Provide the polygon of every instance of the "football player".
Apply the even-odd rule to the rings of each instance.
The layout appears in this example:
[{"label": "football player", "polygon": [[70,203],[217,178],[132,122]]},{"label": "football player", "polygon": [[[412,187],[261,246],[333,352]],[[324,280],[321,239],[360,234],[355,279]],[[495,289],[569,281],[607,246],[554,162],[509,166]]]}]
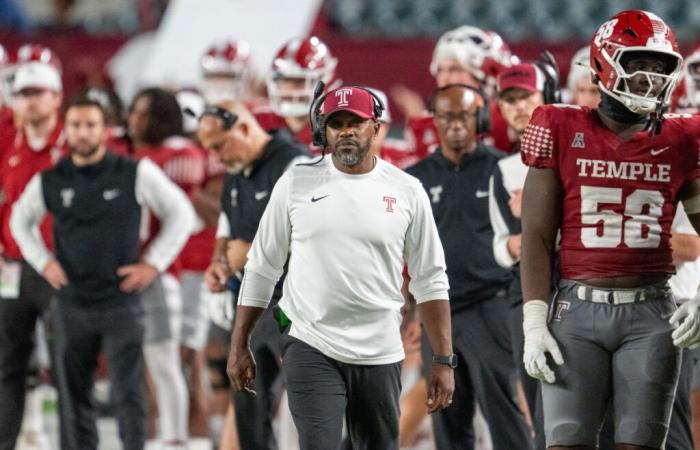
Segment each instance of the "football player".
[{"label": "football player", "polygon": [[[272,67],[266,78],[267,89],[272,112],[283,119],[283,124],[293,133],[295,138],[306,145],[315,153],[321,151],[312,145],[311,127],[309,120],[309,110],[313,100],[315,88],[318,82],[322,81],[327,84],[334,78],[337,60],[331,53],[328,47],[318,38],[314,36],[291,39],[279,50],[273,60]],[[259,122],[267,131],[273,128],[267,124],[273,120],[264,116],[258,108],[251,108],[251,111]]]},{"label": "football player", "polygon": [[250,46],[247,41],[230,39],[225,39],[213,43],[202,57],[200,61],[203,76],[202,91],[208,104],[213,104],[225,100],[245,100],[251,97],[255,78]]},{"label": "football player", "polygon": [[[592,38],[590,62],[602,99],[598,109],[566,105],[548,105],[537,108],[522,138],[521,156],[529,169],[524,189],[522,211],[523,228],[521,265],[524,306],[524,362],[528,374],[541,380],[546,440],[550,449],[589,450],[597,447],[598,433],[609,402],[613,408],[616,449],[664,449],[681,359],[681,348],[700,344],[700,295],[676,309],[667,281],[674,271],[669,238],[676,203],[681,200],[695,228],[700,230],[700,187],[698,167],[698,122],[689,115],[663,116],[682,66],[675,35],[662,19],[648,11],[632,10],[620,12],[602,25]],[[558,263],[560,275],[551,304],[555,245],[558,229],[561,233]]]}]

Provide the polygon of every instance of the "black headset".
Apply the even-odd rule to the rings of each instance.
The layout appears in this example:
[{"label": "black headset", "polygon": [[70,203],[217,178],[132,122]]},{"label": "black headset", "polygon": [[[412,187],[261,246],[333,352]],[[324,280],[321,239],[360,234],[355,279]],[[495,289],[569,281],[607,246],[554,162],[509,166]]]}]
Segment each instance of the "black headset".
[{"label": "black headset", "polygon": [[[198,120],[200,120],[205,116],[213,116],[221,119],[222,123],[223,130],[228,130],[232,128],[238,120],[238,116],[227,109],[216,105],[208,105],[200,115]],[[189,115],[195,116],[194,112],[190,111],[192,110],[188,108],[184,112]]]},{"label": "black headset", "polygon": [[477,93],[484,103],[483,107],[477,107],[475,115],[476,115],[476,134],[479,135],[487,133],[490,131],[491,124],[489,102],[487,97],[482,89],[464,84],[449,84],[435,89],[431,95],[428,106],[429,112],[435,114],[435,102],[438,95],[445,90],[455,87],[459,87]]},{"label": "black headset", "polygon": [[[321,113],[321,109],[326,96],[331,92],[323,94],[326,84],[319,80],[314,90],[314,96],[309,111],[309,118],[312,130],[312,136],[313,144],[319,147],[323,153],[328,143],[326,135],[326,119]],[[373,111],[374,119],[379,119],[386,107],[378,96],[368,88],[359,86],[342,86],[360,89],[365,91],[371,95],[373,99]]]},{"label": "black headset", "polygon": [[539,60],[535,61],[534,64],[542,71],[545,76],[544,86],[542,91],[544,103],[546,104],[561,103],[560,74],[558,66],[553,56],[549,51],[545,50],[541,55]]}]

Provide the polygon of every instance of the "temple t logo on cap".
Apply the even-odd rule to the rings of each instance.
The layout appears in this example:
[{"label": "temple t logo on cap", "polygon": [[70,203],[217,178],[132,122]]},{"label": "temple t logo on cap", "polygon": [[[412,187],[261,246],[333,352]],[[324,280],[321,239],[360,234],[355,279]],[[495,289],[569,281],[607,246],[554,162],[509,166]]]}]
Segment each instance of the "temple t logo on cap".
[{"label": "temple t logo on cap", "polygon": [[337,104],[338,107],[344,107],[349,105],[349,103],[348,96],[353,94],[352,89],[344,88],[343,89],[339,89],[335,92],[335,96],[339,98],[339,102]]}]

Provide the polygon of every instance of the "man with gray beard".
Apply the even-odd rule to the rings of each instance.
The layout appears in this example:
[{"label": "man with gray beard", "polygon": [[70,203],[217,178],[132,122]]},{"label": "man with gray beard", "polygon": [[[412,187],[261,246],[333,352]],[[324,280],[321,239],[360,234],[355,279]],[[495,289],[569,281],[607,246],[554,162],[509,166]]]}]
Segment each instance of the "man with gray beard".
[{"label": "man with gray beard", "polygon": [[356,87],[340,87],[315,101],[311,111],[315,144],[331,151],[331,157],[289,168],[275,186],[248,255],[237,308],[227,371],[235,391],[250,392],[257,372],[249,342],[252,331],[268,305],[289,255],[288,269],[279,306],[292,325],[283,340],[283,367],[288,387],[289,404],[303,450],[335,450],[340,447],[344,415],[352,448],[399,450],[399,422],[400,368],[404,353],[400,332],[404,260],[411,277],[409,289],[418,302],[418,310],[435,357],[429,376],[427,407],[431,413],[452,404],[454,358],[451,342],[447,279],[442,248],[425,192],[417,180],[368,152],[377,135],[383,104],[368,90]]}]

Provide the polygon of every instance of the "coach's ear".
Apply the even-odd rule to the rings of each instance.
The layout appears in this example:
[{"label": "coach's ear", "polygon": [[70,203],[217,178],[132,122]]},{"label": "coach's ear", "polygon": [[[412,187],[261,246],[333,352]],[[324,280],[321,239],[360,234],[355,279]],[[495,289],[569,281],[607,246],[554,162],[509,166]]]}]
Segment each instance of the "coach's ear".
[{"label": "coach's ear", "polygon": [[373,139],[376,138],[379,132],[381,125],[378,120],[374,119],[372,119],[373,123],[373,127],[374,131],[373,135]]}]

